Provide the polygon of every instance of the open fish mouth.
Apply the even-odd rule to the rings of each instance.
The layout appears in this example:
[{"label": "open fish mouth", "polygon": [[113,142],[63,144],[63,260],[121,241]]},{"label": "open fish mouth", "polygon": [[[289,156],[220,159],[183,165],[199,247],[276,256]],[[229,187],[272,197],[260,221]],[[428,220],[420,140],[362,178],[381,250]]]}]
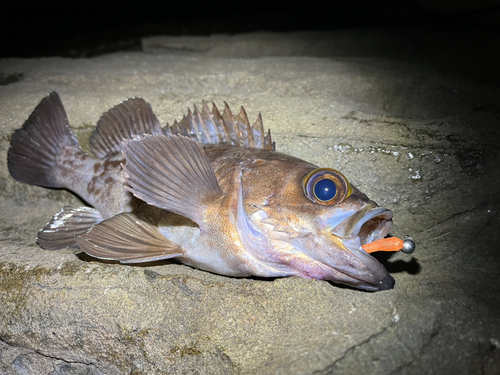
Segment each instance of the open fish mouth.
[{"label": "open fish mouth", "polygon": [[349,237],[352,238],[358,237],[360,241],[360,246],[384,238],[392,228],[392,222],[393,212],[387,209],[379,207],[370,212],[357,222]]},{"label": "open fish mouth", "polygon": [[331,234],[337,238],[335,242],[340,241],[345,249],[356,258],[352,267],[346,275],[358,281],[357,287],[367,290],[385,290],[394,288],[395,280],[380,262],[363,250],[362,245],[384,238],[388,234],[392,227],[392,220],[393,214],[390,210],[379,207],[367,207],[367,208],[352,215],[346,219],[336,227],[331,230]]}]

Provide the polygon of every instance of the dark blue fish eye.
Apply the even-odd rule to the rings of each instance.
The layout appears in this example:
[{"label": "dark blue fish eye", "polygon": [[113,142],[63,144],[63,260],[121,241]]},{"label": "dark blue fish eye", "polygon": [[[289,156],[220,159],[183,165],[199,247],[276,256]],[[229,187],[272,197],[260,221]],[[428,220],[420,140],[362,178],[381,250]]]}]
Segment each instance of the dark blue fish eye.
[{"label": "dark blue fish eye", "polygon": [[338,171],[327,168],[320,168],[311,171],[303,177],[302,184],[303,192],[308,199],[320,205],[335,205],[343,201],[350,196],[352,189],[346,178]]},{"label": "dark blue fish eye", "polygon": [[325,178],[326,179],[322,179],[315,184],[313,189],[315,197],[318,199],[322,201],[328,201],[332,200],[335,196],[337,192],[337,188],[335,182],[329,179]]}]

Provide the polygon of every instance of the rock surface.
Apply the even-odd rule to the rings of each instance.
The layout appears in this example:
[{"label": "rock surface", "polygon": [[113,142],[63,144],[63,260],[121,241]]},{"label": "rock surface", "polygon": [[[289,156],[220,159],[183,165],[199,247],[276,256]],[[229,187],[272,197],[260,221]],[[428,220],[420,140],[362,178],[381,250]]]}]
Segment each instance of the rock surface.
[{"label": "rock surface", "polygon": [[[89,59],[4,59],[0,65],[0,374],[339,374],[496,374],[500,368],[500,303],[499,262],[500,194],[499,161],[500,89],[475,77],[485,77],[484,71],[471,75],[446,74],[430,65],[389,58],[385,55],[340,57],[326,52],[299,57],[301,48],[289,48],[285,54],[233,58],[225,40],[214,38],[211,49],[204,49],[205,37],[182,46],[182,37],[175,41],[176,48],[146,48],[147,53],[120,53]],[[61,206],[81,203],[70,192],[19,184],[7,174],[6,155],[12,131],[20,127],[40,100],[50,91],[59,92],[83,148],[100,115],[121,100],[138,95],[150,102],[162,125],[180,118],[189,107],[208,99],[220,107],[225,100],[234,109],[243,104],[251,120],[261,111],[266,128],[271,128],[278,150],[323,166],[339,169],[369,197],[395,212],[393,236],[412,235],[418,247],[413,255],[378,256],[397,280],[394,290],[375,293],[361,292],[320,281],[292,278],[268,280],[227,278],[169,262],[134,267],[100,262],[73,250],[43,251],[34,240],[37,232]],[[262,35],[244,36],[255,46],[262,42]],[[281,36],[287,44],[291,36]]]}]

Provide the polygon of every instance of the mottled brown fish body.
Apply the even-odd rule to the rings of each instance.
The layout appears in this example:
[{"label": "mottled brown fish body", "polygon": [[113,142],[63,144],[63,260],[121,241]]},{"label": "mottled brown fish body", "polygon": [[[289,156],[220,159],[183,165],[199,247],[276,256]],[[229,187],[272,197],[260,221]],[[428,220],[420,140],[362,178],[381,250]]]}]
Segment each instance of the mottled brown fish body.
[{"label": "mottled brown fish body", "polygon": [[101,158],[92,157],[82,152],[79,148],[72,146],[63,147],[57,162],[58,167],[55,177],[61,184],[65,188],[75,193],[90,205],[99,211],[104,219],[106,219],[123,212],[131,212],[135,206],[139,203],[128,191],[123,188],[125,181],[122,175],[122,170],[121,165],[124,161],[123,155],[117,154],[109,157]]},{"label": "mottled brown fish body", "polygon": [[39,232],[38,241],[43,248],[50,249],[79,246],[83,251],[97,258],[118,260],[123,263],[147,262],[171,258],[201,269],[229,276],[259,276],[266,277],[295,276],[322,279],[371,291],[391,289],[395,281],[381,264],[363,250],[362,245],[381,239],[388,233],[392,225],[392,212],[377,205],[349,183],[341,173],[332,169],[318,167],[305,161],[276,152],[269,132],[264,133],[261,116],[251,127],[244,109],[235,117],[226,105],[222,116],[215,106],[211,112],[205,102],[201,111],[196,108],[180,121],[162,128],[150,107],[143,99],[135,98],[123,102],[103,115],[90,139],[90,147],[95,156],[83,154],[70,127],[59,96],[54,92],[42,101],[24,125],[13,135],[8,157],[9,170],[14,178],[21,182],[49,187],[63,187],[77,194],[93,207],[65,207]]}]

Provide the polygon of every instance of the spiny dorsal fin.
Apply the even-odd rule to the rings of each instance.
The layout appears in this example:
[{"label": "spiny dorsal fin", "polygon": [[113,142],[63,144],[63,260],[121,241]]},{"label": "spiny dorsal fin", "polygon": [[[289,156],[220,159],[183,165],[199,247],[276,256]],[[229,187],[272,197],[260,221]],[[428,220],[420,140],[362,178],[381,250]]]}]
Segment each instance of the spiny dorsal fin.
[{"label": "spiny dorsal fin", "polygon": [[238,115],[234,117],[228,105],[224,101],[225,107],[222,116],[213,102],[211,113],[207,105],[204,100],[201,113],[195,105],[193,113],[189,108],[187,114],[178,123],[176,120],[172,126],[167,125],[163,130],[165,135],[182,135],[190,138],[202,144],[214,144],[212,145],[224,144],[247,147],[251,147],[269,150],[274,150],[275,146],[272,141],[270,131],[265,134],[263,126],[262,118],[260,114],[254,125],[251,126],[243,106]]},{"label": "spiny dorsal fin", "polygon": [[77,243],[84,252],[96,258],[110,260],[117,260],[123,263],[134,263],[149,262],[181,256],[184,252],[181,247],[164,237],[156,227],[130,213],[122,213],[93,226],[87,232],[76,237]]},{"label": "spiny dorsal fin", "polygon": [[199,225],[203,229],[205,210],[213,201],[221,197],[222,193],[210,163],[200,144],[186,137],[172,135],[168,137],[163,135],[143,135],[124,141],[123,151],[126,161],[124,167],[124,177],[129,185],[127,189],[138,198],[154,206],[185,216]]},{"label": "spiny dorsal fin", "polygon": [[135,135],[162,133],[161,125],[152,110],[150,105],[141,98],[132,98],[122,102],[103,114],[98,122],[95,130],[89,139],[91,151],[98,157],[106,157],[121,151],[122,141],[130,138]]},{"label": "spiny dorsal fin", "polygon": [[65,207],[56,214],[44,228],[40,230],[37,237],[37,241],[42,248],[50,250],[57,250],[70,247],[77,247],[75,236],[84,232],[94,225],[102,221],[103,219],[99,212],[93,208],[84,206],[82,207]]}]

